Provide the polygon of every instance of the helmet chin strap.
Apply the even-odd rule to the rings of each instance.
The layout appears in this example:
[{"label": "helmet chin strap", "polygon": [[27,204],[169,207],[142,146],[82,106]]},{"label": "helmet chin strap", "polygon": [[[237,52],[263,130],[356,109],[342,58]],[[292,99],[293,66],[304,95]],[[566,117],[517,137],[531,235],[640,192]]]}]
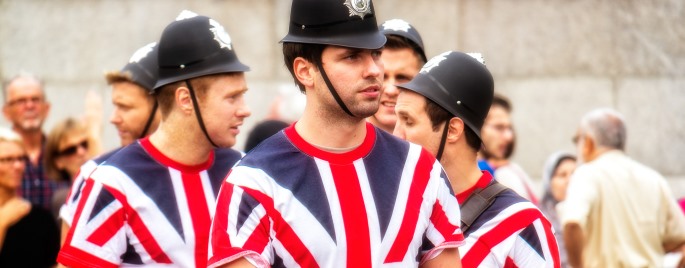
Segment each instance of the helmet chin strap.
[{"label": "helmet chin strap", "polygon": [[448,132],[449,121],[448,119],[444,127],[438,151],[436,157],[437,160],[440,161],[443,153],[444,151],[444,147],[446,143],[446,139]]},{"label": "helmet chin strap", "polygon": [[140,135],[140,138],[142,138],[146,137],[153,120],[155,116],[155,114],[158,108],[158,104],[156,100],[154,100],[153,108],[152,109],[148,119],[145,125],[143,130]]},{"label": "helmet chin strap", "polygon": [[315,63],[321,74],[323,79],[327,86],[330,92],[340,107],[341,107],[343,111],[352,117],[355,117],[346,106],[336,91],[329,79],[322,65],[322,59],[321,61],[320,59],[315,61]]},{"label": "helmet chin strap", "polygon": [[216,145],[209,136],[202,118],[200,108],[199,108],[195,93],[189,79],[188,79],[184,81],[188,86],[192,102],[195,110],[195,114],[196,116],[201,129],[205,135],[207,139],[213,147],[217,148],[220,147]]}]

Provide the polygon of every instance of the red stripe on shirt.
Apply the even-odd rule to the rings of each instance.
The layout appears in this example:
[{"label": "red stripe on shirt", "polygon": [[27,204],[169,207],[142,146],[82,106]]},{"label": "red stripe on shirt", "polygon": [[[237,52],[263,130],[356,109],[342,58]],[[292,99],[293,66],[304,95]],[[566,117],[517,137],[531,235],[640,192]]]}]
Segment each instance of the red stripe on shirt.
[{"label": "red stripe on shirt", "polygon": [[[245,242],[244,247],[245,248],[253,250],[256,252],[260,253],[264,252],[264,250],[269,241],[268,236],[264,236],[257,232],[253,232],[248,238]],[[269,218],[265,215],[260,219],[260,223],[254,229],[262,229],[264,233],[268,233],[269,227]]]},{"label": "red stripe on shirt", "polygon": [[229,221],[228,217],[230,204],[235,186],[229,183],[224,182],[219,192],[217,199],[217,204],[213,224],[211,231],[211,239],[212,255],[209,260],[208,264],[213,264],[225,258],[235,254],[235,250],[231,248],[231,242],[228,233],[228,227],[227,225]]},{"label": "red stripe on shirt", "polygon": [[129,205],[124,195],[112,187],[104,186],[124,207],[124,208],[127,213],[128,221],[127,221],[132,231],[141,243],[143,247],[155,262],[171,264],[172,262],[168,256],[163,251],[158,243],[136,211]]},{"label": "red stripe on shirt", "polygon": [[518,268],[514,261],[511,257],[507,256],[506,261],[505,259],[505,263],[503,267],[504,268]]},{"label": "red stripe on shirt", "polygon": [[401,262],[404,258],[409,248],[409,246],[416,230],[419,214],[423,200],[423,195],[427,186],[435,159],[426,150],[422,150],[414,172],[414,176],[411,185],[403,219],[398,235],[389,252],[384,262],[385,263]]},{"label": "red stripe on shirt", "polygon": [[94,256],[87,252],[77,248],[65,243],[58,257],[57,262],[58,262],[72,268],[115,268],[120,266],[106,261]]},{"label": "red stripe on shirt", "polygon": [[86,240],[87,241],[101,247],[109,241],[124,225],[125,218],[125,214],[122,207],[115,212],[111,215],[93,232],[89,236]]},{"label": "red stripe on shirt", "polygon": [[347,247],[347,267],[371,267],[371,258],[370,237],[367,212],[366,212],[364,200],[362,195],[358,177],[354,165],[350,164],[346,165],[330,165],[336,190],[338,194],[346,237]]},{"label": "red stripe on shirt", "polygon": [[[285,220],[280,213],[280,212],[275,209],[274,202],[272,198],[258,191],[248,188],[241,188],[247,193],[257,200],[262,205],[273,222],[274,232],[276,233],[276,237],[297,263],[301,267],[319,267],[319,266],[312,254],[292,228]],[[264,234],[264,236],[269,236],[268,232]]]},{"label": "red stripe on shirt", "polygon": [[463,241],[464,239],[462,232],[457,232],[458,226],[453,225],[448,219],[443,207],[437,199],[435,204],[434,204],[430,219],[435,228],[441,233],[445,241],[451,242],[452,241]]},{"label": "red stripe on shirt", "polygon": [[462,265],[465,267],[478,267],[485,257],[490,253],[490,249],[494,247],[518,231],[526,227],[542,216],[539,210],[531,208],[528,208],[515,213],[503,220],[491,230],[480,237],[462,259]]},{"label": "red stripe on shirt", "polygon": [[548,246],[550,250],[554,264],[554,267],[557,268],[561,267],[560,254],[555,235],[553,234],[551,223],[545,218],[541,218],[541,221],[543,225],[543,228],[545,232]]},{"label": "red stripe on shirt", "polygon": [[91,193],[94,184],[93,180],[87,179],[82,191],[81,196],[77,205],[77,208],[75,212],[74,217],[72,220],[72,226],[70,226],[67,236],[64,243],[65,245],[69,245],[72,239],[74,230],[79,220],[84,207]]},{"label": "red stripe on shirt", "polygon": [[182,179],[188,205],[190,216],[192,220],[195,237],[195,259],[196,267],[206,267],[207,265],[209,230],[211,223],[210,215],[206,197],[204,192],[201,178],[198,173],[182,173]]}]

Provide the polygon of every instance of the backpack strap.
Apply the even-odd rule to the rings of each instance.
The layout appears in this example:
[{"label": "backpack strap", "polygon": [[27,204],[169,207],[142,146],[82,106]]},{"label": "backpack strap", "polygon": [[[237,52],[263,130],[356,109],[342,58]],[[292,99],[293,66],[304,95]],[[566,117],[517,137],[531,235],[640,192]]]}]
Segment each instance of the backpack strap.
[{"label": "backpack strap", "polygon": [[485,210],[491,206],[497,195],[509,188],[493,180],[493,182],[486,187],[481,189],[477,189],[460,207],[461,213],[461,220],[462,224],[461,228],[463,233],[467,231],[475,221]]}]

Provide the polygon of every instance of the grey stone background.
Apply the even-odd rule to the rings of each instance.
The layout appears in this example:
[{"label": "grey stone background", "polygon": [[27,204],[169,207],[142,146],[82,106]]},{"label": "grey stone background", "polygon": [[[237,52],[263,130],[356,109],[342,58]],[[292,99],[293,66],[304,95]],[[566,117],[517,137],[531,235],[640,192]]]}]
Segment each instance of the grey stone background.
[{"label": "grey stone background", "polygon": [[[580,117],[592,108],[613,107],[625,115],[628,126],[627,154],[656,169],[668,178],[677,197],[685,196],[685,0],[642,1],[632,0],[597,1],[593,0],[426,0],[418,1],[396,0],[374,0],[379,21],[400,17],[410,22],[422,33],[429,57],[448,50],[483,53],[487,64],[495,77],[497,90],[514,102],[514,122],[518,138],[515,158],[533,178],[539,178],[546,156],[557,150],[574,150],[571,140]],[[253,113],[244,126],[236,148],[240,149],[250,128],[266,115],[268,105],[281,87],[293,84],[283,64],[278,41],[286,34],[290,0],[201,0],[191,1],[131,0],[0,0],[0,77],[6,79],[22,71],[32,72],[46,79],[52,110],[45,127],[46,132],[57,121],[67,116],[77,116],[83,113],[85,93],[91,89],[103,97],[105,121],[111,112],[109,90],[103,78],[104,71],[120,69],[138,47],[158,39],[163,29],[184,8],[213,18],[222,23],[230,34],[240,58],[252,68],[247,77],[250,90],[246,96]],[[115,129],[105,122],[104,141],[107,149],[118,145]],[[8,125],[2,118],[0,125]]]}]

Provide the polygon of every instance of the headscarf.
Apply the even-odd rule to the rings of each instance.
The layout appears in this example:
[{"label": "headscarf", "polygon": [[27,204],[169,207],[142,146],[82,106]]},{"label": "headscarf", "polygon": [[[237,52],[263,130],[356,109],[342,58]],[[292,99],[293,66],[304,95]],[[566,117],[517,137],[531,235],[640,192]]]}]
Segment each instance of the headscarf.
[{"label": "headscarf", "polygon": [[560,202],[554,198],[551,191],[551,180],[560,163],[564,160],[569,159],[576,159],[575,155],[565,152],[554,152],[547,160],[544,166],[542,174],[543,190],[543,195],[539,205],[541,210],[551,223],[555,231],[555,236],[558,244],[561,257],[562,267],[567,265],[567,261],[566,250],[565,250],[562,231],[562,226],[560,226],[560,221],[556,210],[556,206]]}]

